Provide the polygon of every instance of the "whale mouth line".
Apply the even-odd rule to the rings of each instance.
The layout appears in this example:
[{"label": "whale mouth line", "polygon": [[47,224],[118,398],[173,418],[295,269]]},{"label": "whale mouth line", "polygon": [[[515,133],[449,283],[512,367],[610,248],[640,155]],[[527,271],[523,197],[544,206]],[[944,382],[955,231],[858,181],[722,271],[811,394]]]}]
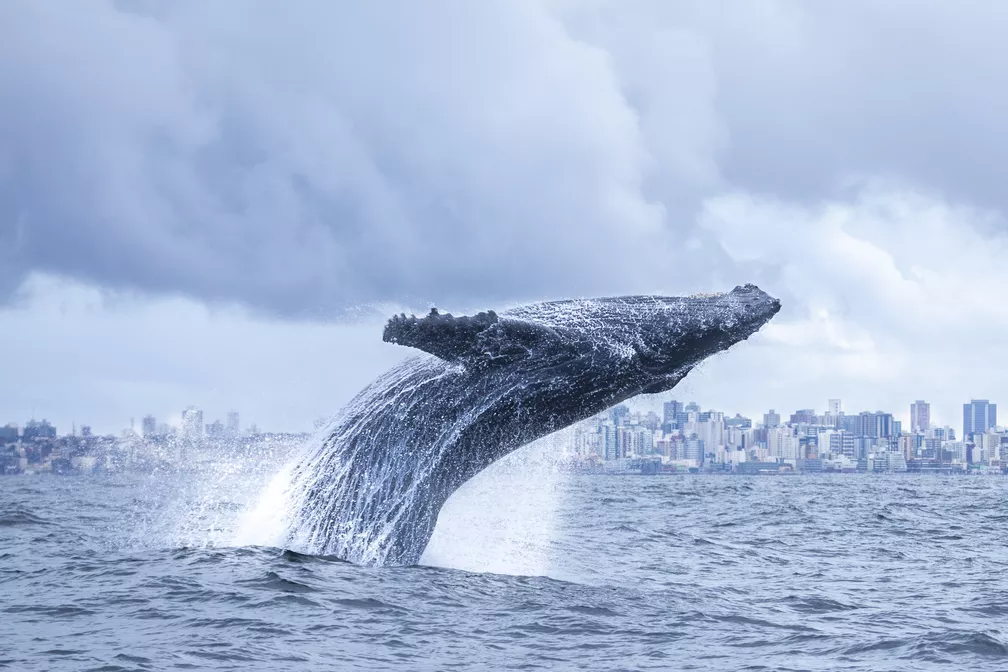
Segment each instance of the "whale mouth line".
[{"label": "whale mouth line", "polygon": [[412,347],[434,356],[407,359],[371,383],[343,408],[326,432],[293,468],[288,489],[286,545],[293,550],[336,557],[363,564],[417,564],[430,538],[442,506],[456,489],[498,459],[531,442],[575,424],[633,396],[670,390],[703,360],[750,337],[780,310],[780,302],[752,284],[724,293],[680,297],[638,296],[559,300],[460,317],[434,310],[422,317],[401,315],[390,318],[381,337],[387,342]]}]

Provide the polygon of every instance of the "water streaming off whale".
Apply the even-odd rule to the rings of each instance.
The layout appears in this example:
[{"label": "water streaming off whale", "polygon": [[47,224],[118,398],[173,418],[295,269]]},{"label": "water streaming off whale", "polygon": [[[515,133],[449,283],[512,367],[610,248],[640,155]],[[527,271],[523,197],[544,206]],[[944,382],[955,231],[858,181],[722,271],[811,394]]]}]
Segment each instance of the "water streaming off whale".
[{"label": "water streaming off whale", "polygon": [[270,493],[281,545],[315,554],[330,555],[365,564],[416,564],[435,529],[439,511],[451,494],[479,472],[514,450],[637,395],[671,390],[698,362],[751,336],[779,310],[780,303],[750,284],[727,293],[684,297],[639,296],[550,302],[459,318],[434,312],[423,318],[394,317],[385,329],[385,340],[431,353],[404,361],[377,379],[349,403],[309,449],[276,480]]}]

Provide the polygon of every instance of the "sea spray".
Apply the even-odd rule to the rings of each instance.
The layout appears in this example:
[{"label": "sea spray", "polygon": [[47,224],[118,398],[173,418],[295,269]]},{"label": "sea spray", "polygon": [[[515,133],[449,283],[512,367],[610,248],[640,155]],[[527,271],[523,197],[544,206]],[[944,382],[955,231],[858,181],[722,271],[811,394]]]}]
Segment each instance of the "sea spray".
[{"label": "sea spray", "polygon": [[441,510],[434,533],[421,559],[422,564],[474,571],[518,575],[554,575],[558,570],[554,542],[559,530],[559,512],[567,493],[569,471],[567,467],[573,443],[573,431],[565,430],[539,440],[503,458],[473,478],[452,495]]}]

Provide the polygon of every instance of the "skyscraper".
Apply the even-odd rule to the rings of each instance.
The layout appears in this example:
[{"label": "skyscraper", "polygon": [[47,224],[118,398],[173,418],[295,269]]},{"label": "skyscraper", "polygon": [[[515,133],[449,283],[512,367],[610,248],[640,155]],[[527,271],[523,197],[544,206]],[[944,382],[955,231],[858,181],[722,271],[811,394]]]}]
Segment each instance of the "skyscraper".
[{"label": "skyscraper", "polygon": [[828,413],[833,416],[837,416],[841,414],[842,410],[842,404],[840,399],[829,399],[828,404]]},{"label": "skyscraper", "polygon": [[881,411],[873,412],[864,411],[857,416],[856,435],[860,437],[877,438],[887,438],[894,435],[894,422],[892,414]]},{"label": "skyscraper", "polygon": [[676,426],[678,414],[683,411],[683,407],[682,403],[674,400],[665,402],[663,406],[663,425],[672,427]]},{"label": "skyscraper", "polygon": [[982,434],[986,432],[997,424],[996,404],[991,403],[985,399],[983,400],[972,400],[963,406],[963,438],[965,439],[972,434]]},{"label": "skyscraper", "polygon": [[227,413],[227,431],[230,433],[235,434],[239,433],[240,429],[239,413],[235,411],[232,411]]},{"label": "skyscraper", "polygon": [[930,426],[930,404],[922,400],[918,400],[910,405],[910,413],[911,433],[926,432]]},{"label": "skyscraper", "polygon": [[614,425],[618,427],[627,424],[627,419],[630,414],[630,410],[628,406],[624,404],[620,404],[610,409],[609,414]]},{"label": "skyscraper", "polygon": [[780,415],[776,413],[774,409],[770,409],[768,413],[764,414],[763,422],[764,428],[769,428],[778,427],[780,424]]}]

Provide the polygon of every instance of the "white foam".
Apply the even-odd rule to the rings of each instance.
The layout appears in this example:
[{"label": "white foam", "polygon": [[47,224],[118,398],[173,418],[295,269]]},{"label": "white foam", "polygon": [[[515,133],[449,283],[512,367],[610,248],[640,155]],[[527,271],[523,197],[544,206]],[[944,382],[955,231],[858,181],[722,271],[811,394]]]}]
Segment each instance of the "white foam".
[{"label": "white foam", "polygon": [[441,510],[434,533],[421,559],[422,564],[473,571],[518,575],[553,575],[559,568],[553,545],[559,523],[559,515],[567,484],[566,472],[560,467],[565,451],[570,444],[569,432],[561,432],[532,443],[493,464],[468,482],[452,495]]},{"label": "white foam", "polygon": [[233,533],[228,541],[229,546],[283,546],[287,537],[291,499],[290,489],[295,462],[292,461],[282,468],[267,484],[249,506],[242,511],[235,522]]}]

